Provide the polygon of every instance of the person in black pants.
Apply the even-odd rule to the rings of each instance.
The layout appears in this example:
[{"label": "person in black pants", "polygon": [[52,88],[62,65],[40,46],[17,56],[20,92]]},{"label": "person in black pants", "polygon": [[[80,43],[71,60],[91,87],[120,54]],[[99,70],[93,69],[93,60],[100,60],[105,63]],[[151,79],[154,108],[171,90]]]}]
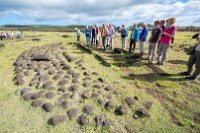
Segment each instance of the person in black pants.
[{"label": "person in black pants", "polygon": [[94,42],[95,45],[95,27],[93,26],[92,31],[92,35],[91,46]]},{"label": "person in black pants", "polygon": [[[134,26],[132,30],[132,32],[130,38],[130,43],[129,52],[133,51],[134,52],[136,45],[136,44],[138,41],[140,36],[140,32],[138,28],[137,29],[137,24],[134,24]],[[133,48],[132,49],[132,47],[133,47]]]}]

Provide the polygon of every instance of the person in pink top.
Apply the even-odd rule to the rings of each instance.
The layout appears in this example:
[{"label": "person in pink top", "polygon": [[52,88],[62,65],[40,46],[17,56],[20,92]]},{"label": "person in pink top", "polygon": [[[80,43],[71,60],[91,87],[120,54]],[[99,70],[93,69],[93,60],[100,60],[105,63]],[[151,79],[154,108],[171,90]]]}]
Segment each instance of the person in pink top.
[{"label": "person in pink top", "polygon": [[158,63],[156,64],[160,65],[164,65],[165,60],[167,55],[167,52],[169,48],[172,43],[172,38],[174,38],[176,31],[176,27],[174,25],[175,21],[176,23],[176,18],[170,18],[166,20],[166,26],[163,32],[162,31],[162,36],[160,41],[160,45],[158,51]]}]

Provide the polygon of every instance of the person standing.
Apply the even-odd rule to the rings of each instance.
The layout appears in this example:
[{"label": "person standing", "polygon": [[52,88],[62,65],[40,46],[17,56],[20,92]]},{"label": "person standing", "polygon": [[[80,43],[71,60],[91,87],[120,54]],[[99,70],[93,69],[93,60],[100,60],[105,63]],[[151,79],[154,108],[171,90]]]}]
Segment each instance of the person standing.
[{"label": "person standing", "polygon": [[123,23],[121,30],[121,35],[122,45],[122,49],[124,49],[125,51],[126,47],[126,39],[128,36],[128,30]]},{"label": "person standing", "polygon": [[24,31],[21,31],[21,39],[24,40]]},{"label": "person standing", "polygon": [[[134,52],[136,45],[136,44],[138,41],[140,37],[140,32],[138,28],[137,29],[137,24],[135,23],[133,27],[132,32],[130,38],[130,44],[129,51],[130,53],[133,49],[133,52]],[[132,47],[133,44],[133,48]]]},{"label": "person standing", "polygon": [[165,60],[167,55],[167,50],[168,52],[169,47],[172,43],[172,38],[174,38],[176,31],[176,27],[174,25],[175,21],[176,23],[176,18],[170,18],[166,20],[166,26],[163,32],[162,31],[162,36],[160,42],[160,44],[158,52],[158,63],[156,64],[160,65],[164,65]]},{"label": "person standing", "polygon": [[97,49],[99,46],[100,36],[100,32],[99,28],[97,24],[95,24],[95,37],[96,45]]},{"label": "person standing", "polygon": [[21,32],[17,31],[16,34],[16,38],[19,39],[21,38]]},{"label": "person standing", "polygon": [[105,52],[107,47],[106,41],[106,37],[108,36],[108,29],[106,25],[107,24],[103,24],[102,35],[101,33],[102,38],[102,42],[104,49]]},{"label": "person standing", "polygon": [[115,30],[113,26],[111,25],[113,24],[109,24],[108,30],[109,44],[113,50],[114,48],[114,42],[113,42],[115,35]]},{"label": "person standing", "polygon": [[81,34],[80,29],[76,28],[75,27],[77,38],[77,43],[80,43],[80,36]]},{"label": "person standing", "polygon": [[148,34],[147,24],[145,23],[143,23],[142,26],[142,31],[140,35],[140,42],[139,40],[140,48],[140,53],[141,57],[143,57],[144,51],[144,47]]},{"label": "person standing", "polygon": [[95,45],[95,26],[93,26],[92,31],[92,35],[91,44],[92,46],[94,42]]},{"label": "person standing", "polygon": [[[196,34],[191,38],[196,39],[197,39],[198,44],[197,45],[194,52],[192,52],[189,58],[189,60],[187,64],[187,71],[185,72],[178,73],[185,76],[189,76],[185,78],[189,80],[194,80],[199,76],[200,72],[200,40],[199,33]],[[192,75],[191,74],[193,67],[194,63],[195,65],[195,67],[196,69]]]},{"label": "person standing", "polygon": [[90,43],[91,35],[91,31],[87,25],[86,28],[85,32],[86,38],[86,40],[88,47],[91,47],[91,41]]},{"label": "person standing", "polygon": [[161,37],[162,29],[160,27],[160,22],[159,21],[155,21],[154,24],[155,28],[152,30],[150,39],[149,40],[149,46],[148,57],[149,61],[153,61],[155,57],[155,53],[156,47],[159,42]]},{"label": "person standing", "polygon": [[[163,32],[165,28],[165,20],[161,20],[160,23],[160,27],[162,30]],[[160,42],[159,40],[157,47],[157,54],[159,49],[160,43]]]}]

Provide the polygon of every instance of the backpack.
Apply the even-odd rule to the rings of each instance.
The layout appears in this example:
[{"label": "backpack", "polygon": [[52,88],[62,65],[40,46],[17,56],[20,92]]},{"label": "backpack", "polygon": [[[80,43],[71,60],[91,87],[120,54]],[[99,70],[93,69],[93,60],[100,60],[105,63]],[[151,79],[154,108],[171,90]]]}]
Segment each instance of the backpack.
[{"label": "backpack", "polygon": [[121,33],[121,37],[127,37],[128,36],[128,32],[127,29],[122,29]]}]

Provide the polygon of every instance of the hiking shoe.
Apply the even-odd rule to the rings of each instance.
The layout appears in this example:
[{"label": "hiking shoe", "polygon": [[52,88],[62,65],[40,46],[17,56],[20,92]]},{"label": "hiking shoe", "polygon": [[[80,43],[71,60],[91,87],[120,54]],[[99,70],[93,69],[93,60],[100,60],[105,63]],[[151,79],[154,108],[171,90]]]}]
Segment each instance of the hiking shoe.
[{"label": "hiking shoe", "polygon": [[186,76],[189,76],[190,74],[190,73],[186,71],[187,72],[182,72],[178,73],[178,74]]},{"label": "hiking shoe", "polygon": [[184,79],[191,80],[196,80],[196,77],[192,76],[188,77],[187,77]]},{"label": "hiking shoe", "polygon": [[159,66],[163,66],[165,64],[163,63],[159,63]]}]

